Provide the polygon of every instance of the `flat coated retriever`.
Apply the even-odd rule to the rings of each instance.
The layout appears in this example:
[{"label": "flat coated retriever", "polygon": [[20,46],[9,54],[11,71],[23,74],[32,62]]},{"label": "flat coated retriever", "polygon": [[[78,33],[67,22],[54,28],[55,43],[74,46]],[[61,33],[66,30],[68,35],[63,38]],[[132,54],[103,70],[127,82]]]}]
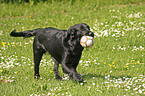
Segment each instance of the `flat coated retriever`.
[{"label": "flat coated retriever", "polygon": [[38,78],[40,77],[39,72],[39,65],[44,52],[48,51],[51,56],[54,60],[55,62],[54,66],[54,70],[55,78],[60,80],[63,78],[59,75],[58,68],[60,63],[62,66],[63,72],[69,74],[69,77],[74,79],[79,82],[82,82],[83,80],[82,76],[78,73],[77,74],[76,68],[78,64],[82,54],[82,52],[84,48],[80,45],[80,41],[81,37],[85,35],[94,37],[94,33],[90,31],[90,27],[86,24],[84,23],[80,23],[70,27],[68,30],[61,30],[54,28],[50,27],[46,28],[40,28],[32,30],[29,30],[21,32],[16,32],[16,30],[12,31],[10,35],[16,37],[23,37],[27,38],[35,35],[34,41],[33,44],[34,62],[35,63],[34,68],[35,73],[34,74],[34,78]]}]

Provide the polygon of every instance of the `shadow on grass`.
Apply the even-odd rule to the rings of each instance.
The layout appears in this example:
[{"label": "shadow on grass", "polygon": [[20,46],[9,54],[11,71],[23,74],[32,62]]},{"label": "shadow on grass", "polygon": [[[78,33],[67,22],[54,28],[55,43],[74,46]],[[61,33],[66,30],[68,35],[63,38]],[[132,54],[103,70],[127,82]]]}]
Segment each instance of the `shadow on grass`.
[{"label": "shadow on grass", "polygon": [[[73,79],[66,79],[68,80],[64,79],[62,80],[57,80],[52,74],[48,76],[49,75],[43,74],[41,75],[42,77],[38,79],[33,79],[37,81],[46,80],[46,82],[50,81],[54,81],[63,82],[70,81],[74,83],[82,83],[86,84],[87,82],[85,81],[92,80],[90,79],[95,80],[99,79],[104,80],[111,80],[122,79],[120,80],[125,81],[126,78],[133,78],[130,76],[120,75],[116,76],[112,75],[104,75],[93,73],[95,74],[89,73],[87,73],[82,76],[84,81],[80,82],[78,82]],[[95,79],[94,78],[95,76]]]},{"label": "shadow on grass", "polygon": [[126,75],[128,76],[122,75],[115,76],[113,75],[106,75],[96,74],[88,73],[84,75],[83,74],[83,78],[84,80],[93,79],[93,77],[101,79],[105,79],[104,80],[109,78],[110,80],[114,79],[118,79],[121,78],[124,82],[125,78],[131,78],[133,77]]}]

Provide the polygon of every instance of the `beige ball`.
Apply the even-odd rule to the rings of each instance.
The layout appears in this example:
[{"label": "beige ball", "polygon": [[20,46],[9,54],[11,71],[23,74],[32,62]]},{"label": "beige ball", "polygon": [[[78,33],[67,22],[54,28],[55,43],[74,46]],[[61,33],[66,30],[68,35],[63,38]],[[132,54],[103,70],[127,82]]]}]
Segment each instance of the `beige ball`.
[{"label": "beige ball", "polygon": [[82,38],[81,36],[80,42],[81,46],[87,48],[93,46],[94,42],[94,38],[90,36],[83,36]]}]

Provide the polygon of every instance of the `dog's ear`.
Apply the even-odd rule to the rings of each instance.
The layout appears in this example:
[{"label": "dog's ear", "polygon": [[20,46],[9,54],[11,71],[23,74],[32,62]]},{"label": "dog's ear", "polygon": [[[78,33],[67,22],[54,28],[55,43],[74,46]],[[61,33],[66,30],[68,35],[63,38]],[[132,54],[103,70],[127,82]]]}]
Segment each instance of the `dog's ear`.
[{"label": "dog's ear", "polygon": [[78,39],[76,38],[78,38],[77,35],[77,29],[73,26],[71,26],[67,31],[66,33],[65,31],[64,44],[66,45],[70,45],[68,46],[73,47],[74,44],[72,43],[76,43]]},{"label": "dog's ear", "polygon": [[73,40],[78,38],[77,34],[78,36],[77,31],[78,31],[73,25],[71,28],[70,26],[69,32],[70,36],[70,40],[72,40],[73,42]]},{"label": "dog's ear", "polygon": [[74,26],[71,26],[68,30],[69,34],[71,35],[75,34],[75,30]]}]

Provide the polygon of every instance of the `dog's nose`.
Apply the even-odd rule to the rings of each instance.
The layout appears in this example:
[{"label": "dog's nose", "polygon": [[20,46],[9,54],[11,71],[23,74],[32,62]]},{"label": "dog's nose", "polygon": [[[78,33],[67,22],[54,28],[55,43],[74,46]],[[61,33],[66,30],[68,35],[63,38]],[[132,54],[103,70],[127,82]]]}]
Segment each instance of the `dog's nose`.
[{"label": "dog's nose", "polygon": [[89,32],[89,34],[87,35],[94,37],[94,33],[93,32]]}]

